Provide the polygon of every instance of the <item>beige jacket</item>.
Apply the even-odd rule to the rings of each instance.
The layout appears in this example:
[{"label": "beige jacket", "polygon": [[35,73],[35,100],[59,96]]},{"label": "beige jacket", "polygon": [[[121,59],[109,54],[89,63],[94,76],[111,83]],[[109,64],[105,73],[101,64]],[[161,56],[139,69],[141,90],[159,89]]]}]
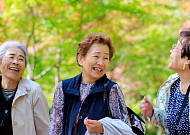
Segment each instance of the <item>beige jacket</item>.
[{"label": "beige jacket", "polygon": [[25,78],[22,78],[19,83],[17,90],[17,91],[13,100],[11,113],[13,130],[13,135],[47,135],[49,134],[48,130],[49,114],[48,104],[46,99],[39,84],[38,84],[33,81],[29,80]]}]

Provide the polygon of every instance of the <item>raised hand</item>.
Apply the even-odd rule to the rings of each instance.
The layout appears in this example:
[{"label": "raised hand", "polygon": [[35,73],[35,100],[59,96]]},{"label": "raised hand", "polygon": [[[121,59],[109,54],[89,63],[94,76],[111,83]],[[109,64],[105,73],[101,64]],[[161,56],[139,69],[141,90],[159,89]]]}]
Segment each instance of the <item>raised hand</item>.
[{"label": "raised hand", "polygon": [[147,100],[146,96],[144,96],[144,98],[141,102],[139,107],[142,115],[146,117],[149,116],[147,117],[152,118],[153,112],[153,106],[151,102]]}]

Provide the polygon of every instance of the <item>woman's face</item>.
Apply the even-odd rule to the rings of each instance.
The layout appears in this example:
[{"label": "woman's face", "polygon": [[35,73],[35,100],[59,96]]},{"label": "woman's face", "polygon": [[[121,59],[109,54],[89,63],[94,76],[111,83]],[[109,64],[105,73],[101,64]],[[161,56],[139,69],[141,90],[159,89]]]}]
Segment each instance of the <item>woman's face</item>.
[{"label": "woman's face", "polygon": [[2,75],[2,79],[7,79],[13,81],[19,81],[23,74],[25,69],[25,57],[24,53],[20,48],[13,46],[6,48],[6,52],[2,59],[2,62],[0,66],[0,70]]},{"label": "woman's face", "polygon": [[178,41],[176,45],[173,45],[173,47],[170,51],[171,55],[170,54],[171,61],[169,63],[168,68],[173,70],[177,72],[178,71],[179,71],[183,70],[183,66],[185,62],[186,62],[188,58],[187,57],[181,58],[181,54],[182,46],[180,42]]},{"label": "woman's face", "polygon": [[90,48],[87,53],[85,57],[84,57],[79,54],[78,57],[79,64],[82,66],[82,82],[87,84],[91,83],[95,83],[95,81],[101,78],[106,72],[109,65],[109,49],[107,45],[102,44],[98,44],[94,43]]}]

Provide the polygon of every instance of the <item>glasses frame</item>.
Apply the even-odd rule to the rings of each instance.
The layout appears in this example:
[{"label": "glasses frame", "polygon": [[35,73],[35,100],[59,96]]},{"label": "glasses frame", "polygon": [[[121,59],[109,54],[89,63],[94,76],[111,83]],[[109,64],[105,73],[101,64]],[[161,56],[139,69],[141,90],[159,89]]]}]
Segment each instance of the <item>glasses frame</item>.
[{"label": "glasses frame", "polygon": [[177,44],[173,44],[172,47],[172,51],[173,49],[182,50],[182,48],[177,48]]}]

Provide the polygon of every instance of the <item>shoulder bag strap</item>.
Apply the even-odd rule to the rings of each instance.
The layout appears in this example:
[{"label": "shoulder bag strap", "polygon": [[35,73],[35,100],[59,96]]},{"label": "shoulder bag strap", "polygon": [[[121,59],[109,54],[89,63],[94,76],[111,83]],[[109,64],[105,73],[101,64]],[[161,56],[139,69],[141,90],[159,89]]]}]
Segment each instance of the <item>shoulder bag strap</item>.
[{"label": "shoulder bag strap", "polygon": [[185,96],[182,106],[180,111],[179,116],[177,120],[177,124],[175,130],[176,135],[177,134],[178,126],[180,119],[182,113],[185,107],[186,103],[187,102],[190,89],[190,84],[189,86]]},{"label": "shoulder bag strap", "polygon": [[[113,118],[111,114],[110,106],[109,105],[109,101],[107,95],[107,91],[106,91],[109,81],[109,79],[104,85],[104,90],[103,99],[105,103],[106,101],[108,109],[109,113],[108,111],[109,115],[110,116],[108,117]],[[114,83],[110,82],[112,83],[110,87],[111,87],[116,83]],[[110,88],[110,89],[111,89],[112,88]]]}]

